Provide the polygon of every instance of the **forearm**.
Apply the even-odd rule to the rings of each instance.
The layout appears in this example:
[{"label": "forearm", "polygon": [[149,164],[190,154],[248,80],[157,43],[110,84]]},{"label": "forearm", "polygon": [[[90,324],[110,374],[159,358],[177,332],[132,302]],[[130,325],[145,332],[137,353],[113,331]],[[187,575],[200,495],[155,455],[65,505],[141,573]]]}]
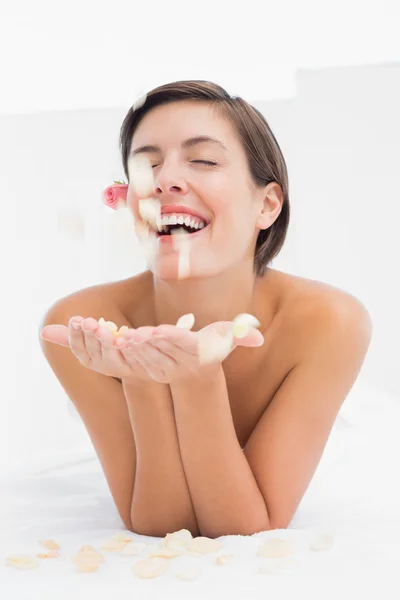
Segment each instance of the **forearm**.
[{"label": "forearm", "polygon": [[222,367],[215,378],[200,378],[195,382],[171,384],[171,391],[173,399],[178,436],[183,463],[201,535],[212,537],[234,534],[249,535],[256,532],[270,529],[266,505],[251,469],[238,441],[231,412],[224,373]]},{"label": "forearm", "polygon": [[132,384],[123,382],[136,448],[136,470],[131,510],[132,529],[139,534],[161,537],[183,528],[188,529],[194,536],[199,535],[198,526],[181,458],[178,440],[172,399],[169,385],[155,382],[143,382]]}]

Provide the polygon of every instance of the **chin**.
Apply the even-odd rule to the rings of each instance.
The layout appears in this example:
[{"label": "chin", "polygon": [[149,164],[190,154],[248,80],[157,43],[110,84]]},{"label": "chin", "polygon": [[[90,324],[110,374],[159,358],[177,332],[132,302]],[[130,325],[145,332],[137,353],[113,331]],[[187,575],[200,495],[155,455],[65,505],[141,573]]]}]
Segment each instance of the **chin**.
[{"label": "chin", "polygon": [[211,273],[205,269],[201,270],[194,265],[191,265],[190,271],[179,278],[178,273],[176,262],[175,264],[166,264],[150,265],[149,268],[152,272],[155,277],[162,280],[174,281],[178,281],[193,280],[203,278],[215,275],[215,273]]}]

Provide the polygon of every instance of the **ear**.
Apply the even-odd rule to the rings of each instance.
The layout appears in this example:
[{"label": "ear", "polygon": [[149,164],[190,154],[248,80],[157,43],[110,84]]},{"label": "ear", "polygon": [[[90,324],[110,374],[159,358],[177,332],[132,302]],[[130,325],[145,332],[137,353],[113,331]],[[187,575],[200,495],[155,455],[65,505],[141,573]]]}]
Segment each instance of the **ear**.
[{"label": "ear", "polygon": [[271,226],[278,217],[282,209],[284,199],[282,190],[278,183],[274,182],[270,182],[260,193],[261,208],[256,224],[261,230],[264,230]]}]

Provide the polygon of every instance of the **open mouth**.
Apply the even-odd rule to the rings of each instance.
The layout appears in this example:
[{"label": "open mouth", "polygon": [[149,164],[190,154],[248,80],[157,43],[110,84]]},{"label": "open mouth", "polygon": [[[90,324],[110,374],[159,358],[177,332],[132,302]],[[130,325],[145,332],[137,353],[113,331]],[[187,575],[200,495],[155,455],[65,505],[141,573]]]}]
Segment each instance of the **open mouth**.
[{"label": "open mouth", "polygon": [[209,223],[205,223],[200,226],[194,226],[184,224],[175,224],[161,225],[160,230],[156,232],[157,237],[170,236],[174,230],[183,229],[186,233],[190,235],[198,233],[208,227]]}]

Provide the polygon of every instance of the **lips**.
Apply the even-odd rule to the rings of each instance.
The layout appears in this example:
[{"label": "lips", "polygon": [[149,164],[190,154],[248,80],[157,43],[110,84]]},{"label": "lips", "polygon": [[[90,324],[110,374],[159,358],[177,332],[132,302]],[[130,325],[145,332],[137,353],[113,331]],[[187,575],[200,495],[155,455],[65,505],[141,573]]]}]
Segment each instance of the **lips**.
[{"label": "lips", "polygon": [[171,204],[162,206],[161,207],[161,215],[173,213],[186,214],[190,216],[198,217],[200,219],[204,221],[208,224],[210,223],[211,219],[206,217],[201,213],[190,207],[186,206],[182,204]]}]

